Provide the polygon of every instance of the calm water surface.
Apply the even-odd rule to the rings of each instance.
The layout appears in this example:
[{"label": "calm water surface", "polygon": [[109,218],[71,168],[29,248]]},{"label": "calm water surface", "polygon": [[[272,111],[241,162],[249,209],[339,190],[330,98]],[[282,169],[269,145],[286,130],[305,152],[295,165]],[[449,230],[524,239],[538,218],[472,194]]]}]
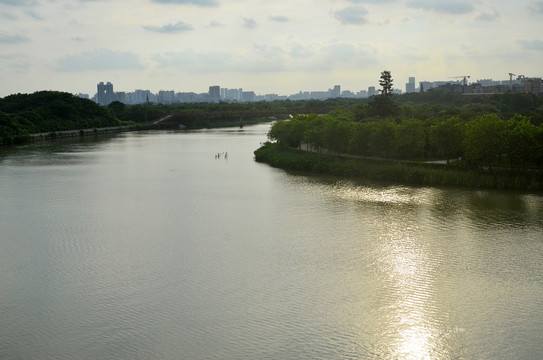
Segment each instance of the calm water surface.
[{"label": "calm water surface", "polygon": [[[127,133],[96,140],[53,142],[0,151],[0,359],[543,359],[543,197],[536,194],[370,184],[338,179],[295,175],[254,162],[252,153],[265,139],[269,124],[244,128],[182,132]],[[218,152],[228,152],[228,158],[215,159]]]}]

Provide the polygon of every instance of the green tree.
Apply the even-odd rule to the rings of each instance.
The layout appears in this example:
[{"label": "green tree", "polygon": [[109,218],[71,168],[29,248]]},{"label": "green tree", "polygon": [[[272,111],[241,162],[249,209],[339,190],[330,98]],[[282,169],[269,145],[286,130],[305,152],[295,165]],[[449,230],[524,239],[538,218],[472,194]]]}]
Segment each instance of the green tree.
[{"label": "green tree", "polygon": [[517,168],[526,169],[527,164],[534,162],[535,158],[536,158],[539,145],[537,142],[538,128],[530,123],[529,118],[521,115],[516,115],[507,122],[506,144],[508,157],[510,161],[511,169]]},{"label": "green tree", "polygon": [[307,125],[303,136],[303,141],[307,143],[308,149],[315,148],[320,152],[324,146],[324,117],[313,114],[306,116]]},{"label": "green tree", "polygon": [[390,120],[384,120],[384,121],[369,123],[368,129],[370,130],[368,143],[368,147],[371,154],[388,158],[392,157],[395,153],[396,137],[396,124]]},{"label": "green tree", "polygon": [[456,158],[462,155],[463,143],[465,135],[465,124],[457,117],[450,117],[443,121],[440,121],[434,125],[431,125],[429,135],[431,144],[435,147],[439,155],[446,157],[448,165],[451,158]]},{"label": "green tree", "polygon": [[331,119],[326,121],[324,125],[324,139],[325,147],[333,151],[337,152],[339,156],[347,151],[348,146],[351,132],[351,123],[335,119]]},{"label": "green tree", "polygon": [[367,123],[352,123],[352,134],[348,146],[348,152],[360,155],[368,155],[369,151],[368,146],[370,135],[370,125]]},{"label": "green tree", "polygon": [[271,128],[268,134],[268,139],[275,140],[284,145],[291,147],[299,148],[304,137],[305,127],[304,115],[298,115],[287,121],[279,121],[274,124]]},{"label": "green tree", "polygon": [[403,119],[401,123],[396,126],[396,144],[395,148],[399,157],[410,158],[418,157],[423,154],[424,148],[426,144],[426,137],[424,125],[422,121],[415,119]]},{"label": "green tree", "polygon": [[368,104],[366,113],[371,117],[385,118],[398,116],[400,112],[400,108],[398,104],[389,96],[375,96],[371,98]]},{"label": "green tree", "polygon": [[505,122],[499,118],[496,114],[488,114],[482,116],[475,120],[467,124],[466,135],[464,142],[466,160],[477,166],[486,165],[492,170],[492,165],[505,150]]},{"label": "green tree", "polygon": [[386,97],[387,96],[391,95],[393,90],[393,80],[391,74],[391,72],[387,70],[384,70],[381,74],[379,83],[382,88],[380,91],[381,95]]}]

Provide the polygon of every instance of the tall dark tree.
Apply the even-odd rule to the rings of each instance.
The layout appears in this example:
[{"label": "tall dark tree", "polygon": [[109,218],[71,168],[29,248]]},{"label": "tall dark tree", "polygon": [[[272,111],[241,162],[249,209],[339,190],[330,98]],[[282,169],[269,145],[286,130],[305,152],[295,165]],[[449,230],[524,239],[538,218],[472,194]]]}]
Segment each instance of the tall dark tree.
[{"label": "tall dark tree", "polygon": [[382,96],[388,96],[392,94],[393,88],[393,80],[391,75],[391,71],[386,70],[382,72],[381,73],[380,79],[379,83],[382,88],[380,91]]}]

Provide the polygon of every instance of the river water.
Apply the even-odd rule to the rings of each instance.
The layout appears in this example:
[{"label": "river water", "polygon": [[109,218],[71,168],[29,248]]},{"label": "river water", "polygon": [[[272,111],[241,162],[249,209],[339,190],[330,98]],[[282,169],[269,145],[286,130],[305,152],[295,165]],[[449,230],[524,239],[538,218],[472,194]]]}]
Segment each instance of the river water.
[{"label": "river water", "polygon": [[[135,132],[100,139],[67,140],[37,144],[0,151],[0,359],[543,359],[543,195],[463,189],[399,186],[293,174],[254,161],[252,152],[265,140],[269,124],[249,127],[185,132]],[[228,152],[228,157],[215,158],[217,153]]]}]

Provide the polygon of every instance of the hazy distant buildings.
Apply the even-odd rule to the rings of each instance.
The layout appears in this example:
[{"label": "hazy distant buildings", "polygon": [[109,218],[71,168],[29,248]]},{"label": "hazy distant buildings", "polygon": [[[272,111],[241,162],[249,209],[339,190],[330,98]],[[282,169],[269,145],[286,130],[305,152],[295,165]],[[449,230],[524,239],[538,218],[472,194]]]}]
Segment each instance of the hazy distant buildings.
[{"label": "hazy distant buildings", "polygon": [[149,90],[144,90],[138,89],[131,93],[126,93],[127,104],[143,104],[152,101],[153,96]]},{"label": "hazy distant buildings", "polygon": [[[210,102],[214,103],[223,102],[257,102],[264,101],[268,102],[284,100],[298,101],[311,100],[324,100],[332,98],[368,98],[379,94],[375,86],[369,86],[367,90],[362,90],[355,93],[349,90],[342,91],[339,84],[326,91],[302,91],[286,96],[271,93],[263,95],[257,94],[253,91],[245,91],[241,88],[236,89],[222,88],[217,85],[209,86],[208,92],[201,93],[189,92],[180,92],[160,90],[157,95],[150,91],[138,89],[133,92],[114,92],[112,82],[100,82],[97,86],[97,94],[93,97],[94,101],[101,105],[106,106],[115,100],[130,105],[149,103],[161,103],[161,104]],[[412,93],[417,91],[424,92],[431,90],[468,95],[496,94],[505,92],[543,94],[543,82],[541,78],[533,78],[520,75],[515,79],[511,79],[500,81],[495,81],[491,79],[482,79],[475,82],[464,84],[464,80],[446,81],[423,81],[419,83],[420,87],[416,88],[415,77],[410,77],[405,86],[405,93]],[[402,94],[402,90],[394,89],[393,94]],[[79,94],[78,96],[84,97],[89,95]]]}]

